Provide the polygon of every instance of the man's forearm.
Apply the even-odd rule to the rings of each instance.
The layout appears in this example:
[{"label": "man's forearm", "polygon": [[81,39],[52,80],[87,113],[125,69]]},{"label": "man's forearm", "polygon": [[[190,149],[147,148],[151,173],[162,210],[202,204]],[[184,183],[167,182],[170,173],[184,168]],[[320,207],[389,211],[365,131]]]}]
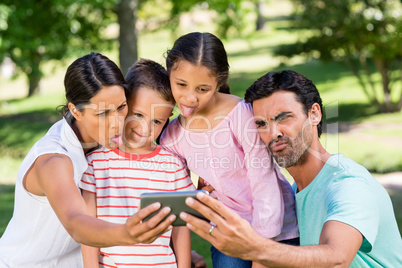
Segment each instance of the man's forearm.
[{"label": "man's forearm", "polygon": [[[342,260],[336,250],[336,249],[329,245],[296,246],[291,246],[283,244],[261,237],[260,236],[249,254],[251,260],[269,267],[342,267]],[[345,265],[346,268],[349,265]]]}]

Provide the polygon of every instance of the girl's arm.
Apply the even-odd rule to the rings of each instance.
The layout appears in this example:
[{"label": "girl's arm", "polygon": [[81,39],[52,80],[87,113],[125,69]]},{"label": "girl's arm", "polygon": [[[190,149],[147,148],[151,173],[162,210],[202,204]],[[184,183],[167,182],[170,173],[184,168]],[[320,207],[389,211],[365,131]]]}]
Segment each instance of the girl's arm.
[{"label": "girl's arm", "polygon": [[[83,259],[84,267],[87,268],[99,267],[99,248],[89,246],[82,244],[81,243],[81,248]],[[82,190],[82,196],[86,203],[89,215],[95,217],[97,216],[96,201],[96,194],[85,190]]]},{"label": "girl's arm", "polygon": [[186,268],[191,267],[191,243],[190,232],[188,228],[184,226],[180,227],[174,227],[172,231],[172,239],[174,251],[176,258],[178,268]]},{"label": "girl's arm", "polygon": [[215,190],[210,184],[207,184],[206,186],[204,179],[200,177],[198,179],[197,190],[204,190],[209,192],[210,193]]},{"label": "girl's arm", "polygon": [[265,268],[267,267],[263,265],[255,262],[252,263],[252,268]]},{"label": "girl's arm", "polygon": [[65,155],[59,154],[47,154],[38,157],[31,169],[27,174],[26,183],[33,186],[37,195],[46,196],[50,204],[61,222],[67,231],[77,242],[96,247],[103,247],[141,243],[150,243],[164,233],[172,228],[171,223],[175,220],[174,214],[163,221],[161,220],[170,212],[170,208],[165,208],[151,219],[141,224],[141,220],[153,212],[159,209],[160,204],[156,203],[141,210],[137,213],[128,218],[125,224],[116,224],[100,220],[89,215],[83,198],[74,180],[74,170],[70,158]]},{"label": "girl's arm", "polygon": [[241,145],[245,155],[244,161],[251,190],[253,209],[253,217],[251,223],[252,227],[261,235],[268,238],[274,237],[280,234],[283,222],[284,214],[284,204],[280,182],[275,171],[275,164],[266,147],[262,142],[255,124],[251,106],[247,104],[243,103],[238,115],[237,120],[233,120],[233,131],[238,141]]}]

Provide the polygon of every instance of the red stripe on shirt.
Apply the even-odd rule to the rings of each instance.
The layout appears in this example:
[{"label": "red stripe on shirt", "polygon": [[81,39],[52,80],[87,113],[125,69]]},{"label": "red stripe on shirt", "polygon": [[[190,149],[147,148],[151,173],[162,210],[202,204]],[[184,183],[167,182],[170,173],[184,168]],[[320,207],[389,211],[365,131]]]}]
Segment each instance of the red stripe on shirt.
[{"label": "red stripe on shirt", "polygon": [[151,264],[137,263],[123,264],[125,263],[116,263],[116,265],[134,266],[142,266],[140,267],[149,266],[154,266],[169,265],[176,264],[176,261],[172,262],[158,263]]},{"label": "red stripe on shirt", "polygon": [[98,171],[113,170],[134,170],[138,171],[155,172],[164,173],[173,174],[178,172],[184,169],[184,168],[174,171],[161,170],[155,169],[142,169],[130,167],[109,167],[105,168],[94,168],[94,171]]},{"label": "red stripe on shirt", "polygon": [[125,189],[142,190],[156,191],[167,192],[175,191],[179,190],[184,189],[190,186],[193,183],[191,183],[186,186],[180,187],[181,188],[169,189],[155,188],[145,187],[141,187],[123,186],[110,186],[100,187],[96,187],[97,190],[110,189]]},{"label": "red stripe on shirt", "polygon": [[[162,164],[164,165],[169,164],[179,166],[177,167],[181,166],[180,164],[173,162],[168,162],[164,161],[162,162],[154,160],[150,161],[146,160],[143,160],[139,159],[141,160],[136,160],[137,162],[148,163]],[[109,158],[105,159],[93,159],[92,162],[101,162],[116,161],[120,161],[123,159],[119,158]],[[125,160],[128,161],[130,160]]]},{"label": "red stripe on shirt", "polygon": [[107,180],[112,179],[116,180],[123,179],[134,180],[138,180],[154,182],[172,183],[182,180],[184,180],[190,176],[188,175],[185,176],[185,177],[174,179],[176,180],[170,181],[166,181],[166,179],[160,179],[162,180],[155,179],[143,178],[125,177],[115,177],[111,176],[107,177],[96,177],[95,180]]},{"label": "red stripe on shirt", "polygon": [[140,197],[132,196],[98,196],[97,194],[97,198],[127,198],[136,199],[140,199]]},{"label": "red stripe on shirt", "polygon": [[172,252],[168,254],[167,253],[163,254],[134,254],[126,253],[128,254],[114,253],[107,253],[107,256],[133,256],[150,257],[154,257],[159,256],[157,257],[164,256],[170,256],[175,254]]},{"label": "red stripe on shirt", "polygon": [[103,206],[97,206],[97,208],[138,208],[138,206],[117,206],[109,205],[105,205]]}]

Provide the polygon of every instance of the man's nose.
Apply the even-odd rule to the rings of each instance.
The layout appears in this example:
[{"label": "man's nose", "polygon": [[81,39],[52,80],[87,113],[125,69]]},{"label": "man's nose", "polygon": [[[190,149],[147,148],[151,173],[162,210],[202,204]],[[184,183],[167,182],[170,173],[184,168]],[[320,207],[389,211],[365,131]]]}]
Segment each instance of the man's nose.
[{"label": "man's nose", "polygon": [[270,133],[270,138],[273,140],[277,139],[278,137],[282,137],[283,135],[281,131],[281,129],[279,125],[275,122],[272,122],[270,125],[269,131]]}]

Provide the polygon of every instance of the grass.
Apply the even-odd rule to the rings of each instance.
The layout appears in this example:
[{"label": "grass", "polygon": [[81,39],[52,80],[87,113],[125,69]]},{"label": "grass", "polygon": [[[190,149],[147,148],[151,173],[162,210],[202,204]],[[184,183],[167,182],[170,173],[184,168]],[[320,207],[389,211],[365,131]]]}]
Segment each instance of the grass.
[{"label": "grass", "polygon": [[14,203],[14,185],[6,185],[0,184],[0,216],[1,214],[0,221],[0,235],[2,235],[5,230],[7,224],[12,216],[13,209]]}]

